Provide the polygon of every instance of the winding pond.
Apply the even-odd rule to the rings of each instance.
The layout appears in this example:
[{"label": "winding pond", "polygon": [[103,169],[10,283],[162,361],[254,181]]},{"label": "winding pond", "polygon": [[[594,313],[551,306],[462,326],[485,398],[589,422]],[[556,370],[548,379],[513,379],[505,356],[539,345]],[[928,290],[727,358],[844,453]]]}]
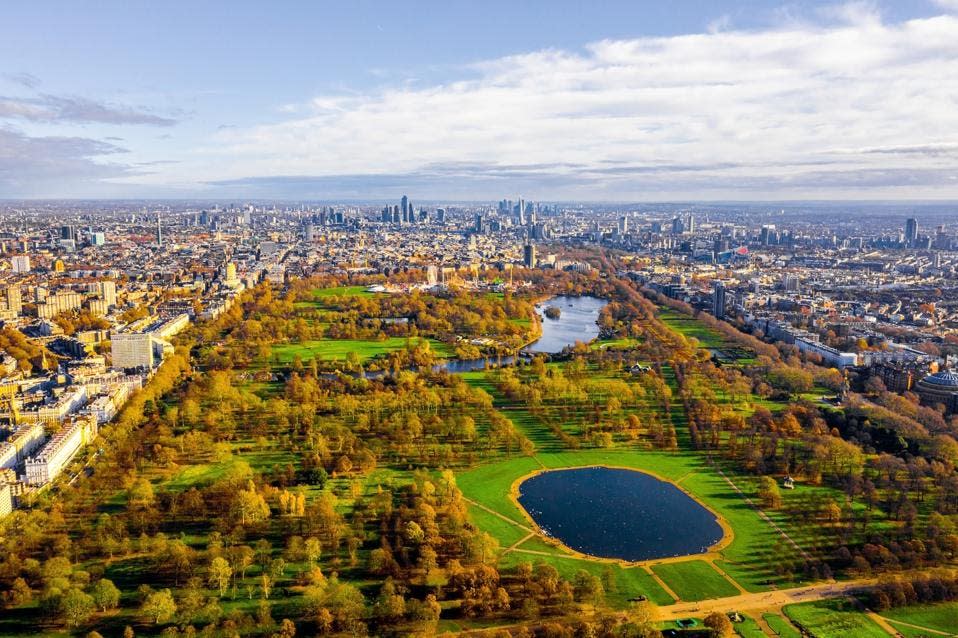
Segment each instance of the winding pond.
[{"label": "winding pond", "polygon": [[639,471],[604,467],[586,467],[542,472],[523,481],[519,486],[518,501],[545,534],[558,540],[571,549],[596,557],[637,561],[702,553],[722,539],[724,532],[715,515],[676,486]]},{"label": "winding pond", "polygon": [[[574,345],[576,341],[589,342],[599,334],[598,320],[600,311],[607,305],[608,301],[590,296],[555,296],[537,305],[536,309],[540,316],[542,331],[542,336],[526,349],[532,352],[552,354],[561,352],[565,347]],[[551,319],[544,317],[543,312],[547,306],[556,306],[561,312],[559,319]]]}]

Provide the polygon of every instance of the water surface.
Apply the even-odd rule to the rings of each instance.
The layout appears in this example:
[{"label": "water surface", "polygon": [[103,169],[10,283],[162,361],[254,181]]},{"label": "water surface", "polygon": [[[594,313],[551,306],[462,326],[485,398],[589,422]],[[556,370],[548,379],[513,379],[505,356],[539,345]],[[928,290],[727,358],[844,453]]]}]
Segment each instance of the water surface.
[{"label": "water surface", "polygon": [[544,533],[557,539],[570,548],[592,556],[636,561],[703,553],[723,537],[723,530],[712,513],[673,484],[638,471],[599,467],[589,467],[543,472],[523,481],[519,487],[519,501]]},{"label": "water surface", "polygon": [[[574,346],[577,340],[586,343],[598,336],[599,330],[597,323],[600,311],[609,303],[605,300],[590,296],[573,297],[569,296],[556,296],[538,305],[536,309],[539,314],[542,330],[542,336],[527,348],[531,352],[554,354],[560,352],[567,346]],[[547,306],[555,306],[561,310],[560,318],[554,320],[544,317],[543,312]]]}]

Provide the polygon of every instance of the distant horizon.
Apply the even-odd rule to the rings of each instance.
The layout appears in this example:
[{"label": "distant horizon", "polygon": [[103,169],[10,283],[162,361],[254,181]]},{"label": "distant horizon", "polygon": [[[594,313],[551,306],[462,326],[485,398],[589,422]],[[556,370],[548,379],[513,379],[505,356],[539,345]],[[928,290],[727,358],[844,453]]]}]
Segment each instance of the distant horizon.
[{"label": "distant horizon", "polygon": [[521,192],[531,200],[608,202],[669,201],[958,201],[958,1],[954,0],[677,0],[667,5],[613,0],[596,9],[575,0],[521,3],[296,3],[270,8],[254,2],[78,3],[12,3],[0,8],[0,195],[13,199],[244,199],[384,201],[400,190],[440,193],[448,200],[483,201],[485,193]]}]

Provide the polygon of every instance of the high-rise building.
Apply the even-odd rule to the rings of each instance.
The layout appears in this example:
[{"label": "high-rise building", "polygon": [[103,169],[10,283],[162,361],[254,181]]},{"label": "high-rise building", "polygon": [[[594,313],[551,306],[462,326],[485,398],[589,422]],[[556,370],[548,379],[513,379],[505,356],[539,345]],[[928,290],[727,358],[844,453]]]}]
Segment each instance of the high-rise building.
[{"label": "high-rise building", "polygon": [[905,231],[905,242],[909,245],[914,245],[918,237],[918,223],[916,218],[909,218],[906,220]]},{"label": "high-rise building", "polygon": [[162,246],[162,233],[161,218],[159,212],[157,215],[157,219],[156,238],[157,246]]},{"label": "high-rise building", "polygon": [[94,246],[100,246],[105,245],[105,233],[101,232],[94,232],[91,236],[91,244]]},{"label": "high-rise building", "polygon": [[446,211],[442,208],[438,208],[436,212],[436,218],[437,222],[441,224],[445,223]]},{"label": "high-rise building", "polygon": [[402,218],[404,222],[408,221],[409,203],[407,195],[403,195],[401,199],[401,208]]},{"label": "high-rise building", "polygon": [[726,308],[726,290],[724,284],[720,281],[715,283],[713,292],[712,307],[712,314],[717,318],[722,318],[725,316]]},{"label": "high-rise building", "polygon": [[523,263],[526,268],[534,268],[537,262],[536,253],[536,248],[534,244],[529,243],[524,246],[523,255]]},{"label": "high-rise building", "polygon": [[108,307],[113,307],[117,305],[116,288],[116,283],[111,280],[105,280],[103,281],[97,282],[98,291],[100,295],[106,303]]},{"label": "high-rise building", "polygon": [[677,216],[672,220],[672,234],[681,234],[685,232],[684,224],[681,218]]},{"label": "high-rise building", "polygon": [[693,213],[689,213],[688,217],[688,221],[687,230],[690,234],[695,232],[695,219]]},{"label": "high-rise building", "polygon": [[477,214],[475,218],[475,222],[474,229],[477,234],[480,234],[484,232],[483,218],[482,214]]},{"label": "high-rise building", "polygon": [[14,273],[27,273],[31,271],[31,264],[30,257],[26,255],[18,255],[11,258],[11,264]]},{"label": "high-rise building", "polygon": [[20,286],[13,284],[6,287],[7,309],[13,311],[19,315],[22,310],[22,299]]}]

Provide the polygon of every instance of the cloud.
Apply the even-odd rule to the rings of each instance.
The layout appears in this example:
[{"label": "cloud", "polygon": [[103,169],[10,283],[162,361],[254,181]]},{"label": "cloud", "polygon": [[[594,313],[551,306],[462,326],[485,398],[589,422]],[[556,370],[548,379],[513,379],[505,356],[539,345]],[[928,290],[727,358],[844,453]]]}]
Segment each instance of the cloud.
[{"label": "cloud", "polygon": [[43,94],[33,97],[0,96],[0,118],[19,119],[43,123],[99,123],[123,125],[146,125],[166,127],[175,125],[177,121],[173,119],[159,116],[141,109],[109,104],[75,96],[59,96],[47,94]]},{"label": "cloud", "polygon": [[0,74],[0,77],[2,77],[10,82],[26,88],[33,89],[40,85],[40,79],[31,74],[23,72],[19,73],[6,73]]},{"label": "cloud", "polygon": [[934,4],[940,8],[952,12],[958,12],[958,0],[933,0]]},{"label": "cloud", "polygon": [[289,188],[291,183],[311,188],[368,185],[371,198],[401,179],[431,184],[437,196],[453,190],[486,198],[521,189],[531,197],[556,198],[591,192],[595,198],[633,197],[648,190],[680,194],[747,191],[756,195],[807,197],[868,197],[881,187],[880,196],[958,196],[953,149],[958,118],[958,17],[943,15],[886,25],[872,3],[852,3],[833,10],[816,24],[789,24],[755,31],[719,30],[712,33],[593,42],[581,52],[548,49],[479,62],[462,71],[460,79],[428,86],[399,83],[366,93],[320,94],[281,123],[221,130],[169,175],[179,183],[195,178],[224,187]]},{"label": "cloud", "polygon": [[121,163],[99,162],[96,158],[125,153],[126,149],[105,142],[79,137],[52,136],[48,137],[31,137],[17,130],[0,127],[0,191],[7,196],[46,196],[52,193],[66,194],[71,191],[65,189],[86,189],[88,184],[110,178],[126,177],[135,174],[129,166]]}]

